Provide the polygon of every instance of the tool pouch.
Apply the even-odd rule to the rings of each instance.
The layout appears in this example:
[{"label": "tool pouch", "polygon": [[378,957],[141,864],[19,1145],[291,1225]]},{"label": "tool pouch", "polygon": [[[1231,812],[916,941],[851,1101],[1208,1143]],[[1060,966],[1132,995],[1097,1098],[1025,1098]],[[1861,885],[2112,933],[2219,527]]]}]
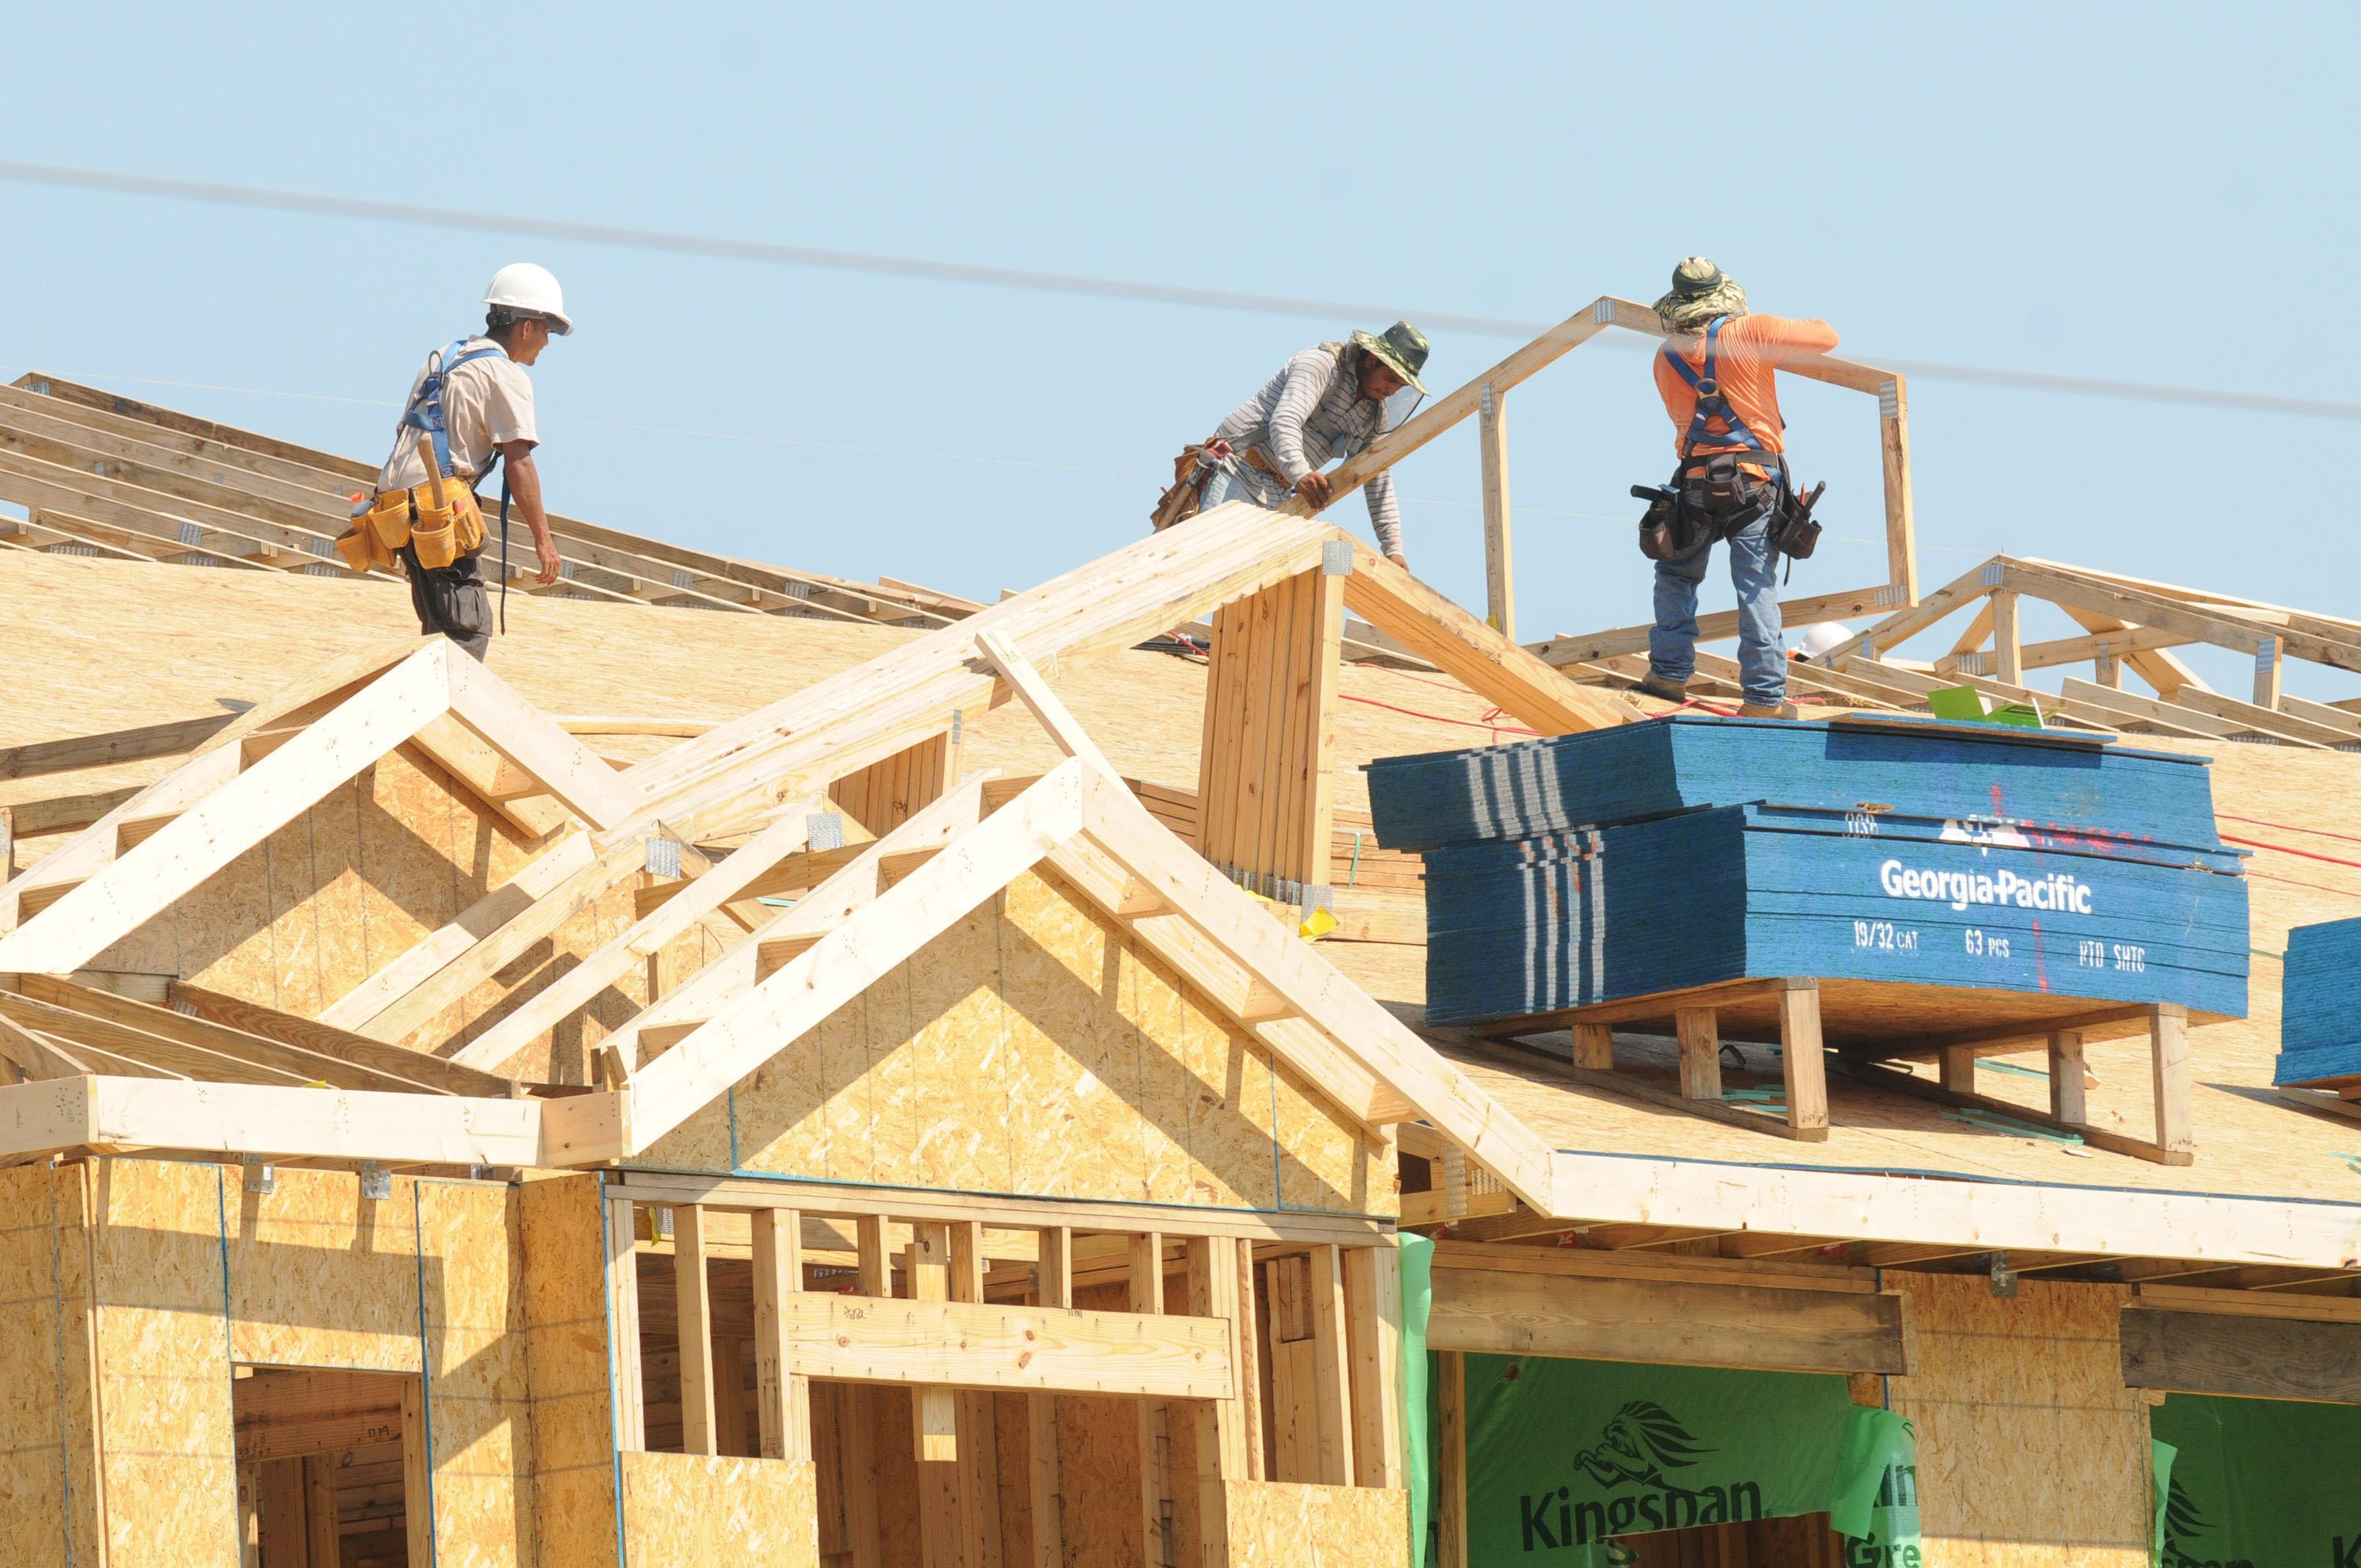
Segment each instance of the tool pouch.
[{"label": "tool pouch", "polygon": [[393,557],[384,549],[364,519],[352,529],[334,541],[335,549],[349,569],[357,572],[366,572],[373,568],[390,569]]},{"label": "tool pouch", "polygon": [[1718,454],[1704,459],[1701,466],[1691,462],[1677,477],[1680,509],[1708,529],[1715,539],[1725,539],[1757,521],[1777,500],[1777,487],[1771,481],[1758,478],[1743,470],[1737,454]]},{"label": "tool pouch", "polygon": [[412,497],[408,490],[400,490],[379,495],[373,501],[360,526],[375,536],[381,550],[389,558],[409,542],[412,529]]},{"label": "tool pouch", "polygon": [[439,510],[432,505],[431,499],[417,500],[409,542],[422,566],[437,571],[462,556],[470,555],[480,548],[484,538],[480,514],[471,493],[456,482],[445,485],[446,505]]},{"label": "tool pouch", "polygon": [[1197,515],[1202,510],[1203,494],[1213,469],[1207,455],[1209,447],[1220,446],[1215,458],[1228,455],[1227,444],[1210,442],[1187,445],[1176,458],[1174,483],[1160,495],[1158,505],[1151,513],[1152,532],[1161,532]]},{"label": "tool pouch", "polygon": [[1642,554],[1651,561],[1675,561],[1691,553],[1698,542],[1692,530],[1686,527],[1676,495],[1670,489],[1633,485],[1630,494],[1650,503],[1639,524],[1639,544]]},{"label": "tool pouch", "polygon": [[1778,552],[1795,560],[1808,559],[1816,549],[1823,527],[1813,515],[1817,500],[1826,488],[1826,482],[1822,481],[1806,497],[1796,498],[1791,487],[1783,493],[1779,519],[1771,542]]}]

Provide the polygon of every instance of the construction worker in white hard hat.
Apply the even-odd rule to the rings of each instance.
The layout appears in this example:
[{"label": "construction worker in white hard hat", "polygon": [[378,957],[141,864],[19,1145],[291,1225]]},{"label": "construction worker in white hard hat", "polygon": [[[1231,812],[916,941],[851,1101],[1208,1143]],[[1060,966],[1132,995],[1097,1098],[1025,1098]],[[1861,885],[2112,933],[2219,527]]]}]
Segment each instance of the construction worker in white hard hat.
[{"label": "construction worker in white hard hat", "polygon": [[533,452],[538,442],[532,383],[526,373],[553,336],[572,331],[557,280],[541,266],[522,262],[500,269],[486,290],[484,333],[460,339],[431,354],[411,387],[392,452],[378,479],[377,491],[338,545],[354,567],[401,564],[423,634],[443,634],[481,662],[489,650],[494,620],[478,561],[487,535],[474,489],[501,464],[502,578],[505,587],[507,514],[511,499],[531,532],[539,564],[535,580],[545,587],[559,580],[561,561],[549,528]]}]

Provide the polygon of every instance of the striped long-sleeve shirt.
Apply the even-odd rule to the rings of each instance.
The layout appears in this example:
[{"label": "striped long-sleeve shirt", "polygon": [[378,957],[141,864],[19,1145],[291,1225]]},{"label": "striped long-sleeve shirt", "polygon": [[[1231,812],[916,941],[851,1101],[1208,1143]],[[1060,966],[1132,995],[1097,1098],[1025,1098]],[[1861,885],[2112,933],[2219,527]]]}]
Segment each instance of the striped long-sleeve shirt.
[{"label": "striped long-sleeve shirt", "polygon": [[[1224,419],[1214,434],[1237,450],[1223,466],[1274,506],[1302,476],[1337,457],[1355,455],[1384,430],[1385,404],[1361,395],[1357,372],[1358,350],[1320,345],[1294,356],[1257,393]],[[1390,555],[1401,551],[1400,516],[1389,473],[1379,473],[1363,487],[1370,518],[1380,549]],[[1244,452],[1257,446],[1279,473],[1278,479],[1246,463]]]}]

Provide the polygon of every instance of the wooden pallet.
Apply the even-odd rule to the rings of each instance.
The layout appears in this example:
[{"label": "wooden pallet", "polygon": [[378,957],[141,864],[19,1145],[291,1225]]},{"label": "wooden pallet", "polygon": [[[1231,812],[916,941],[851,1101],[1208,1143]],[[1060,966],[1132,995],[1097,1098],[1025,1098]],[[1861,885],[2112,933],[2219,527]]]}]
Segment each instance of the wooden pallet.
[{"label": "wooden pallet", "polygon": [[[1829,1127],[1825,1072],[1831,1068],[1861,1083],[2079,1136],[2090,1146],[2174,1167],[2193,1162],[2188,1025],[2222,1017],[2173,1003],[2128,1003],[2032,993],[1861,981],[1784,977],[1730,981],[1486,1024],[1449,1036],[1520,1062],[1543,1061],[1558,1075],[1631,1098],[1802,1141],[1825,1141]],[[2089,1040],[2144,1036],[2150,1041],[2157,1134],[2150,1141],[2091,1124],[2084,1105],[2083,1049]],[[1719,1057],[1724,1039],[1773,1042],[1780,1046],[1785,1104],[1779,1114],[1724,1101]],[[2037,1045],[2048,1054],[2051,1106],[2047,1113],[1974,1091],[1976,1058],[2023,1051]],[[1679,1045],[1679,1090],[1675,1093],[1614,1067],[1613,1029],[1635,1025],[1669,1025]],[[1534,1049],[1530,1041],[1562,1029],[1573,1036],[1570,1058]],[[1918,1060],[1938,1062],[1939,1078],[1926,1080],[1890,1064]]]}]

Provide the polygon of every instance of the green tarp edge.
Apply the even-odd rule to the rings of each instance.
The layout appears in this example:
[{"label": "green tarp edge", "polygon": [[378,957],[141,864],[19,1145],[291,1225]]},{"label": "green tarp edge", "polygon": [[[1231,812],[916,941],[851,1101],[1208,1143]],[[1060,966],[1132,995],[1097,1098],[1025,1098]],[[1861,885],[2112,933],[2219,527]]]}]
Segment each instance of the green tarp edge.
[{"label": "green tarp edge", "polygon": [[1419,1565],[1426,1560],[1430,1521],[1433,1507],[1433,1438],[1430,1423],[1432,1365],[1426,1344],[1432,1298],[1433,1240],[1415,1234],[1398,1234],[1401,1288],[1400,1400],[1404,1453],[1404,1482],[1408,1489],[1411,1562]]}]

